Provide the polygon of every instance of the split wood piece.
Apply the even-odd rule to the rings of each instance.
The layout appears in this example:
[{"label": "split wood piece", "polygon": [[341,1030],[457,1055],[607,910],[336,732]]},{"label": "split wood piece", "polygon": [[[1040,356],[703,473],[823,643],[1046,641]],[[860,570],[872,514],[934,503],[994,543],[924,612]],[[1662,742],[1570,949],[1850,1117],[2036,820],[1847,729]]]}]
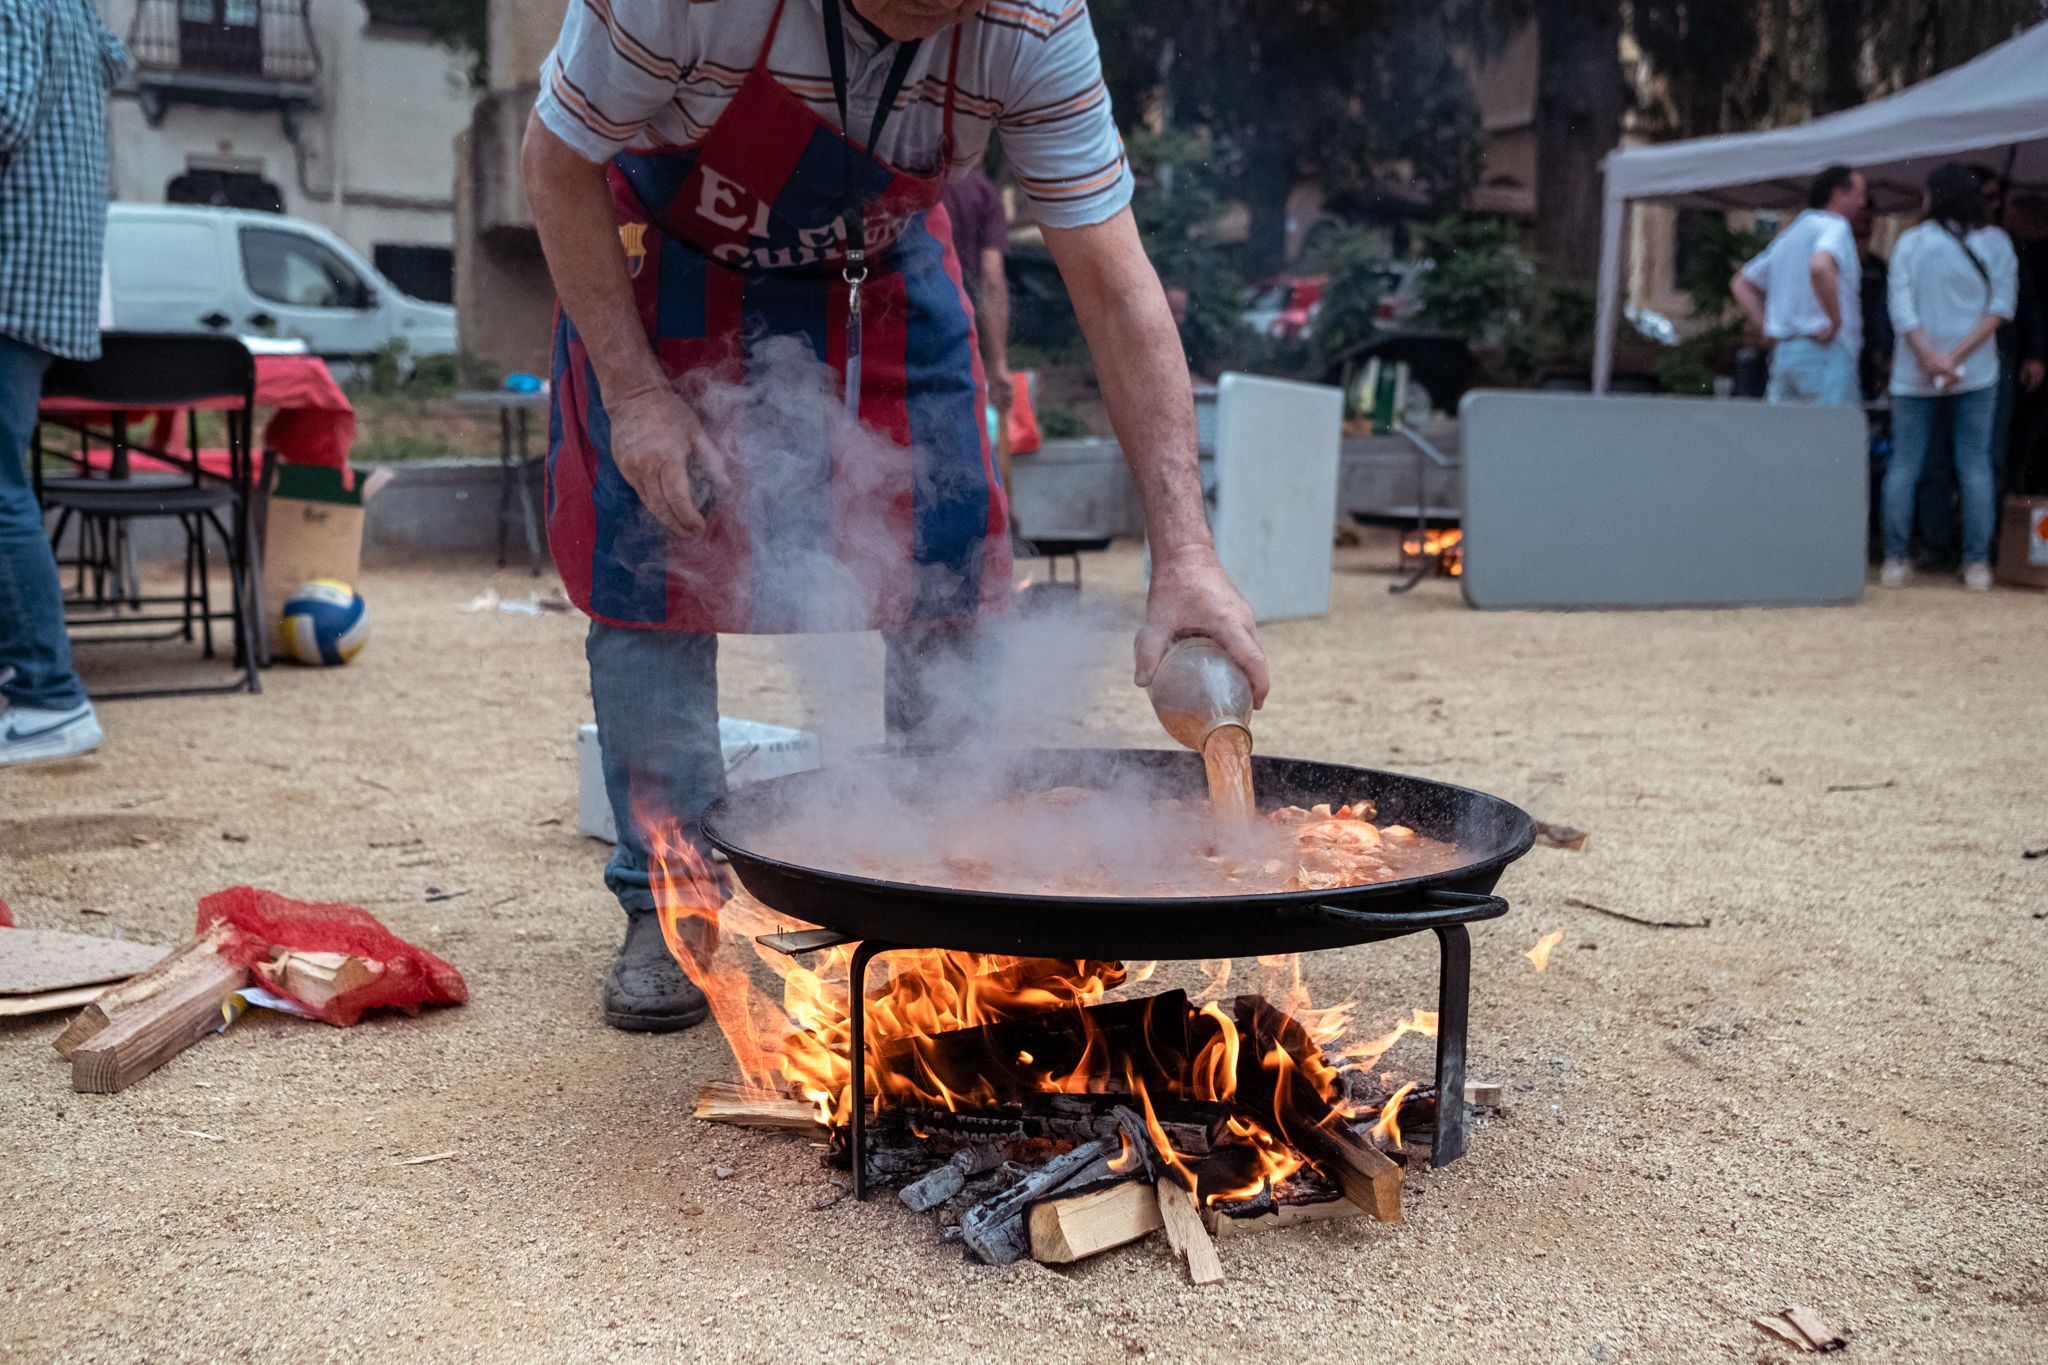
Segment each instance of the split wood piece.
[{"label": "split wood piece", "polygon": [[739,1126],[804,1131],[819,1128],[816,1108],[809,1102],[792,1098],[776,1091],[727,1082],[708,1082],[700,1086],[694,1115],[697,1119]]},{"label": "split wood piece", "polygon": [[1761,1315],[1752,1319],[1753,1325],[1804,1351],[1820,1353],[1830,1353],[1844,1349],[1847,1344],[1847,1335],[1826,1327],[1812,1310],[1794,1305],[1771,1315]]},{"label": "split wood piece", "polygon": [[1498,1109],[1502,1106],[1503,1091],[1500,1085],[1491,1083],[1467,1082],[1464,1091],[1467,1105],[1471,1107]]},{"label": "split wood piece", "polygon": [[226,924],[217,922],[202,933],[173,950],[146,971],[106,990],[81,1011],[54,1042],[55,1050],[67,1061],[86,1040],[108,1027],[111,1021],[125,1012],[143,1006],[193,979],[210,979],[219,973],[218,951],[234,934]]},{"label": "split wood piece", "polygon": [[334,952],[280,950],[278,956],[259,973],[311,1009],[323,1009],[335,999],[358,990],[372,983],[385,972],[385,965],[380,961]]},{"label": "split wood piece", "polygon": [[0,1017],[23,1017],[38,1014],[56,1012],[90,1004],[110,988],[106,985],[96,984],[66,989],[46,991],[37,994],[0,996]]},{"label": "split wood piece", "polygon": [[1307,1130],[1290,1128],[1289,1133],[1298,1147],[1341,1186],[1348,1200],[1383,1223],[1401,1221],[1402,1167],[1369,1143],[1355,1135],[1340,1119]]},{"label": "split wood piece", "polygon": [[84,1093],[115,1093],[162,1065],[169,1058],[223,1025],[222,1002],[249,981],[248,969],[208,952],[191,959],[202,966],[177,980],[150,999],[123,1009],[107,1026],[83,1042],[71,1054],[73,1091]]},{"label": "split wood piece", "polygon": [[1159,1200],[1150,1186],[1134,1179],[1087,1193],[1043,1201],[1031,1207],[1028,1218],[1031,1257],[1049,1265],[1070,1263],[1143,1238],[1163,1226]]},{"label": "split wood piece", "polygon": [[1119,1153],[1120,1142],[1098,1139],[1057,1157],[989,1199],[966,1211],[960,1221],[963,1242],[979,1257],[990,1264],[1011,1265],[1029,1255],[1029,1240],[1024,1218],[1030,1205],[1055,1193]]},{"label": "split wood piece", "polygon": [[1348,1198],[1337,1198],[1314,1203],[1281,1203],[1268,1210],[1245,1216],[1235,1216],[1223,1211],[1213,1220],[1217,1235],[1232,1235],[1318,1222],[1356,1218],[1364,1214],[1366,1210]]},{"label": "split wood piece", "polygon": [[1537,839],[1540,844],[1569,851],[1584,851],[1590,838],[1588,832],[1567,826],[1538,821],[1536,825]]},{"label": "split wood piece", "polygon": [[1205,1227],[1194,1193],[1170,1179],[1162,1179],[1154,1187],[1156,1204],[1166,1236],[1175,1253],[1185,1262],[1191,1281],[1197,1285],[1221,1283],[1225,1276],[1213,1242]]}]

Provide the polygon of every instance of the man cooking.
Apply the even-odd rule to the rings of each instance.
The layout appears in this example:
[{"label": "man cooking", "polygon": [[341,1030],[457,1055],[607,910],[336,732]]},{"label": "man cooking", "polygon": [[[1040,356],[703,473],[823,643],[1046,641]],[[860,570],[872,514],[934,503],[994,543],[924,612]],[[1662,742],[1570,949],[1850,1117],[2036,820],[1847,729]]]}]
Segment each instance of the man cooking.
[{"label": "man cooking", "polygon": [[[1219,565],[1203,514],[1188,371],[1173,321],[1130,214],[1131,178],[1111,115],[1084,0],[581,0],[567,14],[524,144],[524,182],[558,293],[549,471],[550,541],[568,591],[592,620],[586,647],[606,781],[620,836],[605,879],[629,917],[625,941],[603,988],[603,1018],[615,1027],[657,1032],[701,1020],[707,1004],[668,955],[655,919],[644,826],[673,818],[694,839],[700,814],[724,790],[715,671],[717,634],[866,627],[886,634],[885,714],[892,741],[944,740],[938,671],[971,651],[971,625],[1010,596],[1006,502],[986,438],[984,377],[940,194],[945,177],[976,164],[994,128],[1069,290],[1144,508],[1153,574],[1134,654],[1141,687],[1173,638],[1208,634],[1225,647],[1264,698],[1269,678],[1250,610]],[[792,346],[829,379],[831,413],[783,401],[734,404],[740,385],[786,381]]]}]

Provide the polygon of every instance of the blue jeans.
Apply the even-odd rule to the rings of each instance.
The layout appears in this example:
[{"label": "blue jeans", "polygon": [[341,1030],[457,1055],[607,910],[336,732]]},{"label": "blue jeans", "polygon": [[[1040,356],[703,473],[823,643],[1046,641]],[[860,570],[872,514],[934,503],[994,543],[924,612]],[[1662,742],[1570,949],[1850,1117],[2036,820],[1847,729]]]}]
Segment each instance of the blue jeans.
[{"label": "blue jeans", "polygon": [[14,677],[0,688],[9,702],[22,706],[64,711],[85,703],[88,695],[73,669],[57,566],[24,459],[35,432],[43,376],[52,355],[0,336],[0,670],[12,667]]},{"label": "blue jeans", "polygon": [[[717,638],[715,634],[623,628],[592,621],[585,643],[605,784],[619,839],[605,870],[605,882],[629,917],[655,910],[648,851],[641,834],[643,822],[674,823],[703,851],[701,820],[706,809],[726,791],[725,766],[718,733]],[[884,725],[892,743],[950,745],[962,739],[971,719],[961,708],[948,706],[938,689],[956,690],[959,667],[974,665],[981,640],[970,627],[936,625],[885,635]]]},{"label": "blue jeans", "polygon": [[1849,406],[1861,404],[1857,354],[1837,344],[1824,345],[1809,338],[1794,338],[1780,342],[1773,351],[1767,398],[1773,404],[1800,404],[1834,406]]},{"label": "blue jeans", "polygon": [[1997,398],[1995,386],[1959,394],[1928,397],[1894,396],[1892,417],[1893,451],[1882,489],[1884,558],[1904,560],[1908,556],[1919,484],[1929,456],[1937,417],[1945,409],[1951,435],[1954,463],[1960,488],[1963,531],[1962,559],[1965,564],[1988,563],[1996,510],[1991,445]]}]

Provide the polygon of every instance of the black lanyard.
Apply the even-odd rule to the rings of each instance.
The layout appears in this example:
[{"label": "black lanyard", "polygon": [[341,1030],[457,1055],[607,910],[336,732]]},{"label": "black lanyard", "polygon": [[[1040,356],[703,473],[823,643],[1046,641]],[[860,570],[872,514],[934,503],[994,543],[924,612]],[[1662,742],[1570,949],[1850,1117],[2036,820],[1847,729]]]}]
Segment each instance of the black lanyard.
[{"label": "black lanyard", "polygon": [[[865,279],[865,216],[868,201],[854,164],[848,98],[849,87],[841,0],[822,0],[831,78],[842,127],[842,219],[847,253],[846,276],[851,285]],[[870,157],[880,160],[880,138],[921,44],[921,39],[899,44],[886,77],[866,143]]]}]

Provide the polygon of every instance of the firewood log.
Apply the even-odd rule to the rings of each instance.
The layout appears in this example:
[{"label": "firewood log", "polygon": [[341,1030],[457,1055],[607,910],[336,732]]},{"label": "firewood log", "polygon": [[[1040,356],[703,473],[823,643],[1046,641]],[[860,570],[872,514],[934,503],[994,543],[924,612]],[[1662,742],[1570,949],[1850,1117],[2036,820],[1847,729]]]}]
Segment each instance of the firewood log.
[{"label": "firewood log", "polygon": [[204,933],[185,942],[147,970],[102,992],[73,1019],[53,1044],[61,1057],[69,1060],[80,1045],[105,1028],[120,1013],[154,999],[176,984],[198,976],[208,976],[218,972],[216,951],[232,932],[224,923],[216,922]]},{"label": "firewood log", "polygon": [[208,952],[193,954],[194,967],[183,972],[150,997],[121,1009],[107,1025],[81,1042],[71,1054],[73,1090],[83,1093],[115,1093],[224,1024],[223,1001],[248,982],[249,970]]},{"label": "firewood log", "polygon": [[792,1098],[782,1093],[729,1082],[706,1082],[699,1087],[694,1118],[738,1126],[802,1131],[818,1129],[817,1109],[809,1102]]},{"label": "firewood log", "polygon": [[1205,1227],[1193,1192],[1170,1179],[1161,1179],[1154,1187],[1161,1222],[1169,1242],[1176,1254],[1185,1262],[1191,1281],[1197,1285],[1219,1283],[1226,1277],[1211,1238]]},{"label": "firewood log", "polygon": [[1089,1192],[1042,1201],[1030,1207],[1028,1222],[1031,1256],[1039,1262],[1053,1264],[1071,1263],[1144,1237],[1163,1225],[1159,1205],[1151,1186],[1134,1179]]}]

